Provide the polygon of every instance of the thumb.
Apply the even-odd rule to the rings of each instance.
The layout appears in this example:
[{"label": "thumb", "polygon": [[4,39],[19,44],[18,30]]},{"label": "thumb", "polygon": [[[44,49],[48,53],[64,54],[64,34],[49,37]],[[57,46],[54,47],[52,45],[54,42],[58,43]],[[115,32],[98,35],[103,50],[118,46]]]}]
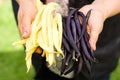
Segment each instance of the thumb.
[{"label": "thumb", "polygon": [[90,45],[93,50],[96,50],[96,43],[98,39],[99,33],[97,30],[92,30],[90,34],[90,38],[89,41]]},{"label": "thumb", "polygon": [[28,38],[30,34],[31,30],[31,20],[29,16],[27,14],[24,18],[23,16],[23,32],[22,37],[24,38]]}]

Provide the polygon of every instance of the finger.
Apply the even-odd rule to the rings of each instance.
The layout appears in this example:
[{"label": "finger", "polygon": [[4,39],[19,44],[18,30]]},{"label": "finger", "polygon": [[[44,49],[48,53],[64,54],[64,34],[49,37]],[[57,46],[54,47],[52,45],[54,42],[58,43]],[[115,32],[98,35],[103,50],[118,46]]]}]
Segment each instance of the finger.
[{"label": "finger", "polygon": [[52,1],[53,0],[46,0],[46,3],[48,3]]},{"label": "finger", "polygon": [[19,12],[18,13],[18,17],[17,15],[18,19],[18,24],[20,35],[22,36],[24,29],[23,31],[22,20],[23,15]]},{"label": "finger", "polygon": [[26,15],[24,16],[23,17],[22,24],[23,28],[23,32],[22,37],[24,38],[28,38],[30,36],[31,28],[31,20],[30,16]]},{"label": "finger", "polygon": [[20,35],[24,34],[23,33],[23,28],[21,19],[18,19],[18,24]]},{"label": "finger", "polygon": [[35,52],[41,54],[42,53],[42,49],[39,47],[38,47]]},{"label": "finger", "polygon": [[91,30],[90,34],[90,38],[89,41],[90,45],[93,50],[96,50],[96,43],[98,39],[99,34],[98,30]]},{"label": "finger", "polygon": [[86,29],[88,34],[90,35],[90,27],[91,26],[87,25],[87,29]]}]

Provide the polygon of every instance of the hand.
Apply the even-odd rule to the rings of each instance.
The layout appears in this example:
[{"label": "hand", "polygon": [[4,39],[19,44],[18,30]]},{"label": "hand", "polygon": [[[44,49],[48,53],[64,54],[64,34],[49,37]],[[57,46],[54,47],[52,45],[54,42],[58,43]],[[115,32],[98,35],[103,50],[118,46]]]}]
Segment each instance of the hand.
[{"label": "hand", "polygon": [[[21,37],[25,39],[26,38],[28,38],[31,32],[31,26],[32,22],[34,19],[36,15],[37,11],[36,3],[35,0],[20,0],[19,3],[18,19],[18,24],[21,36]],[[39,47],[38,47],[35,52],[38,53],[42,53],[42,49]]]},{"label": "hand", "polygon": [[94,0],[92,4],[88,5],[85,6],[80,9],[80,11],[81,11],[85,14],[91,9],[92,9],[90,17],[88,21],[87,30],[87,31],[90,36],[89,42],[92,49],[95,50],[96,50],[96,43],[98,39],[98,37],[101,32],[103,28],[103,24],[106,19],[119,13],[120,13],[120,0],[114,0],[116,1],[110,0]]},{"label": "hand", "polygon": [[34,19],[36,15],[37,11],[36,3],[35,0],[19,0],[19,5],[18,18],[18,24],[20,32],[22,38],[28,38],[30,34],[31,30],[31,26],[32,22]]},{"label": "hand", "polygon": [[105,20],[104,14],[99,10],[95,9],[94,6],[88,5],[87,5],[83,7],[79,10],[81,11],[86,15],[89,10],[92,9],[91,14],[89,18],[87,27],[87,31],[90,37],[89,42],[90,45],[93,50],[96,50],[96,43],[98,39],[99,35],[101,32],[103,28],[103,24]]}]

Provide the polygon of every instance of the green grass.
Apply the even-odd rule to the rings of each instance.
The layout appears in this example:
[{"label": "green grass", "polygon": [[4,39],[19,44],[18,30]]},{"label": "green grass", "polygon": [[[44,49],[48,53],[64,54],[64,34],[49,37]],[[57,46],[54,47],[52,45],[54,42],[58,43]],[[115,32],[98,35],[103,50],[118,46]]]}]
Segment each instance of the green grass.
[{"label": "green grass", "polygon": [[[21,40],[20,39],[16,23],[15,22],[13,14],[11,5],[10,0],[5,0],[7,1],[1,4],[0,5],[0,34],[1,32],[0,39],[0,80],[33,80],[34,72],[33,67],[28,74],[27,72],[26,74],[26,66],[24,58],[25,60],[25,54],[23,48],[23,46],[16,46],[18,47],[12,46],[12,43],[15,41]],[[119,60],[119,64],[115,71],[113,72],[111,76],[111,80],[120,80],[120,62]]]},{"label": "green grass", "polygon": [[115,70],[111,75],[111,80],[120,80],[120,60],[119,60],[117,68]]},{"label": "green grass", "polygon": [[26,73],[26,70],[25,55],[23,48],[23,46],[18,46],[16,47],[11,44],[14,42],[20,40],[20,39],[16,23],[15,22],[13,14],[10,0],[7,0],[7,1],[1,4],[0,5],[0,31],[1,35],[0,36],[0,70],[1,68],[0,73],[0,80],[33,80],[34,72],[34,71],[32,68],[29,73]]}]

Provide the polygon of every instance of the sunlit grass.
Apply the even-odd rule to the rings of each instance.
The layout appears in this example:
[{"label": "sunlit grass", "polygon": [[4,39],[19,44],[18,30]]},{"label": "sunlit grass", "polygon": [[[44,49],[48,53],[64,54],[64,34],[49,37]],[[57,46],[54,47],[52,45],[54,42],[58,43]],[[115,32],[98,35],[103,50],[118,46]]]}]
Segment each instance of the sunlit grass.
[{"label": "sunlit grass", "polygon": [[114,72],[113,72],[111,76],[111,80],[120,80],[120,61],[119,59],[118,65]]},{"label": "sunlit grass", "polygon": [[13,14],[10,0],[9,0],[1,4],[0,5],[0,34],[1,32],[0,37],[0,70],[1,68],[0,73],[0,80],[33,80],[34,72],[32,68],[29,73],[26,73],[27,69],[26,68],[25,57],[25,53],[23,47],[24,46],[17,46],[17,47],[12,45],[13,42],[20,40],[20,39],[16,23],[15,22]]}]

